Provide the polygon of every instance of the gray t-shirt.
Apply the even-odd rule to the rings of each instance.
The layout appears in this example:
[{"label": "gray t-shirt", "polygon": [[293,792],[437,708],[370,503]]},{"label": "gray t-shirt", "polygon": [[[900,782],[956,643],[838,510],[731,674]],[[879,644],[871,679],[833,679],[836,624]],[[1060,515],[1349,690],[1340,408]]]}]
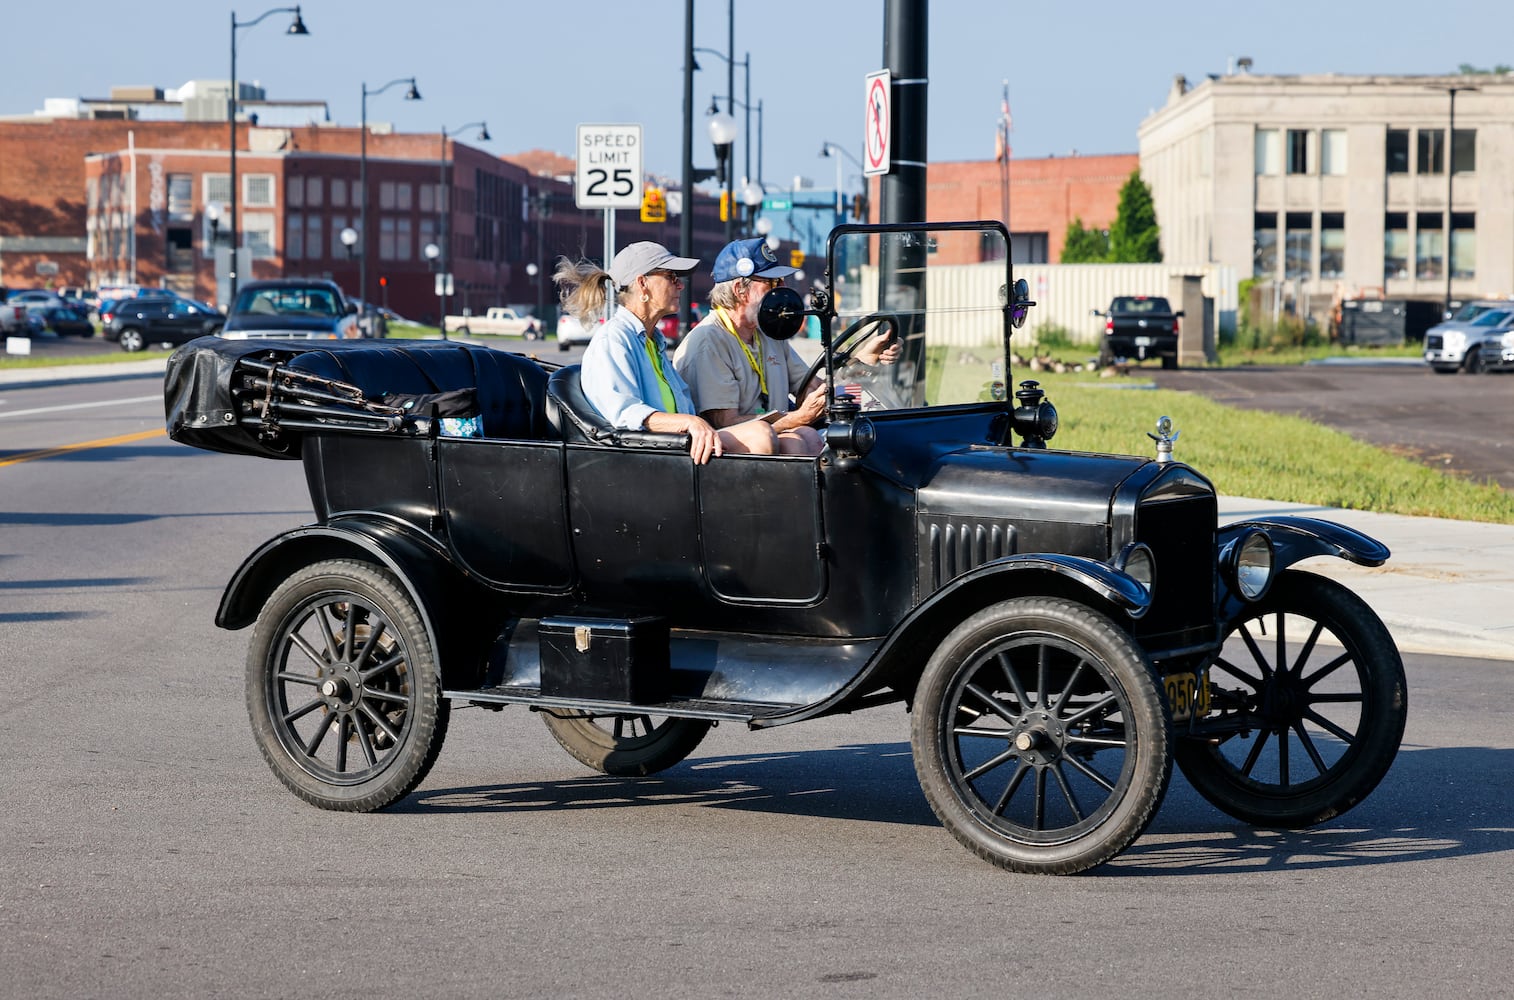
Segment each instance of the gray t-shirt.
[{"label": "gray t-shirt", "polygon": [[693,328],[678,349],[674,361],[678,373],[688,385],[698,412],[734,408],[743,416],[757,415],[761,412],[785,412],[791,409],[789,394],[798,392],[809,367],[788,342],[771,340],[757,331],[749,348],[754,358],[765,367],[768,390],[767,407],[760,407],[760,381],[739,340],[724,327],[713,312]]}]

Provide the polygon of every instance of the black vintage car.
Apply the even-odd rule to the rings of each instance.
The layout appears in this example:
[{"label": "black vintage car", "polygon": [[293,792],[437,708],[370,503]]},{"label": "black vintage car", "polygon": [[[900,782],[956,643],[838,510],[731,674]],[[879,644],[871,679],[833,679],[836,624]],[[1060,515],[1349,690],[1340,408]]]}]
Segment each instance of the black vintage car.
[{"label": "black vintage car", "polygon": [[[1143,831],[1165,794],[1174,760],[1214,805],[1253,824],[1301,828],[1336,816],[1367,796],[1392,764],[1405,726],[1405,680],[1396,647],[1375,614],[1343,586],[1293,566],[1321,554],[1376,566],[1389,556],[1382,544],[1340,525],[1297,517],[1218,526],[1214,486],[1173,457],[1171,421],[1158,422],[1154,458],[1063,452],[1049,446],[1058,416],[1034,382],[1007,383],[1010,337],[1032,304],[1009,271],[1008,234],[997,222],[929,226],[842,226],[830,238],[827,285],[814,296],[825,348],[814,369],[836,388],[822,456],[727,456],[695,466],[681,437],[609,428],[584,401],[576,369],[461,344],[198,342],[176,353],[165,381],[172,437],[203,448],[303,461],[316,520],[268,541],[233,574],[216,624],[252,630],[245,689],[254,735],[273,771],[294,794],[324,809],[381,810],[415,789],[438,755],[453,704],[535,710],[569,754],[605,774],[644,775],[678,764],[720,720],[766,728],[897,702],[910,711],[917,776],[937,816],[964,845],[992,863],[1021,872],[1072,873],[1110,860]],[[764,302],[764,329],[791,336],[806,318],[793,291],[776,288]],[[851,360],[852,347],[882,331],[904,344],[898,363],[871,370]]]}]

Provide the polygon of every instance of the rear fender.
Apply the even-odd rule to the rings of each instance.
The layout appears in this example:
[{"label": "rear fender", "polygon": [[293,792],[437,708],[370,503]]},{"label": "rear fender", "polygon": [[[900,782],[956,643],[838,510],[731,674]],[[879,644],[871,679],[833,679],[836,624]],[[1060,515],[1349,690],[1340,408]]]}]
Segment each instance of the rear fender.
[{"label": "rear fender", "polygon": [[1112,617],[1138,617],[1150,607],[1151,593],[1128,575],[1094,559],[1060,554],[1024,554],[992,561],[961,575],[923,601],[889,633],[860,674],[831,697],[787,715],[756,721],[755,726],[779,725],[852,709],[868,695],[889,687],[911,702],[916,683],[931,655],[952,628],[983,607],[1005,600],[1029,596],[1059,596],[1091,606]]},{"label": "rear fender", "polygon": [[292,574],[309,565],[330,559],[352,559],[380,566],[392,572],[414,602],[442,669],[443,682],[450,687],[476,686],[481,682],[486,653],[493,639],[491,624],[497,625],[500,617],[492,612],[498,596],[466,578],[434,544],[387,521],[350,518],[334,524],[307,526],[286,532],[265,543],[242,563],[227,585],[215,618],[218,627],[238,630],[254,623],[272,592]]},{"label": "rear fender", "polygon": [[[1338,523],[1307,517],[1279,516],[1238,522],[1222,526],[1217,533],[1217,552],[1220,565],[1224,565],[1233,546],[1251,529],[1259,529],[1268,536],[1274,548],[1274,575],[1305,559],[1321,555],[1338,557],[1363,566],[1373,567],[1383,565],[1391,555],[1387,546],[1362,532]],[[1225,572],[1220,572],[1219,577],[1221,618],[1227,621],[1232,620],[1246,602],[1231,591]]]}]

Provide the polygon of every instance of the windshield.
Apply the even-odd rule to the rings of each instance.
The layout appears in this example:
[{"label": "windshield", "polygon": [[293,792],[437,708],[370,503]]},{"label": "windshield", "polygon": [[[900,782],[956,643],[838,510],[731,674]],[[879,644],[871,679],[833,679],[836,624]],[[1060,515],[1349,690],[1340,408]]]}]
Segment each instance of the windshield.
[{"label": "windshield", "polygon": [[238,297],[234,311],[238,314],[251,314],[297,316],[338,317],[344,314],[336,295],[330,289],[317,287],[279,287],[244,291]]},{"label": "windshield", "polygon": [[1006,307],[1009,285],[1008,246],[1003,229],[986,225],[950,229],[926,228],[893,232],[839,231],[832,236],[829,261],[835,293],[831,334],[836,388],[858,398],[866,411],[998,401],[1006,396]]},{"label": "windshield", "polygon": [[1483,313],[1473,320],[1471,325],[1483,327],[1494,326],[1501,324],[1510,315],[1509,311],[1503,310],[1490,310]]},{"label": "windshield", "polygon": [[1487,304],[1469,303],[1460,308],[1452,318],[1455,321],[1465,322],[1474,319],[1491,308]]}]

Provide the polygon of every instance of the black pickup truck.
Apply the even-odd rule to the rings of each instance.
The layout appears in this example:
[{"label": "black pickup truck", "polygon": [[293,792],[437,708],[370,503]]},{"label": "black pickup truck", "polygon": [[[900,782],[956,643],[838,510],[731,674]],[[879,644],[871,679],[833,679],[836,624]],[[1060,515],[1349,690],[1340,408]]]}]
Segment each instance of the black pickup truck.
[{"label": "black pickup truck", "polygon": [[1103,312],[1095,310],[1092,315],[1103,317],[1106,322],[1099,343],[1100,366],[1109,364],[1117,358],[1140,359],[1159,355],[1164,369],[1178,368],[1178,339],[1181,311],[1174,312],[1166,298],[1142,296],[1119,296],[1114,298],[1108,310]]}]

